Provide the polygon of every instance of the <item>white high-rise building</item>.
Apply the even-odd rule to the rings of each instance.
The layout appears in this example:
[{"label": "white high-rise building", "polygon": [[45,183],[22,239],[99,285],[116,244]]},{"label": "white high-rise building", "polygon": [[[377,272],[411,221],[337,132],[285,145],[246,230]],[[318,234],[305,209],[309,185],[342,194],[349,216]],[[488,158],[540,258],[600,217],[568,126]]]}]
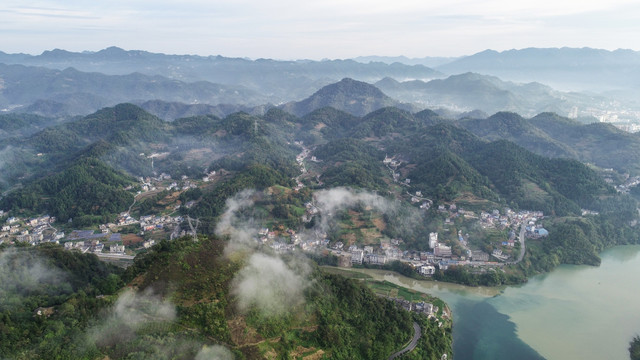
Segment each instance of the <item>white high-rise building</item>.
[{"label": "white high-rise building", "polygon": [[429,234],[429,246],[431,249],[435,249],[438,243],[438,234],[437,232],[433,232]]}]

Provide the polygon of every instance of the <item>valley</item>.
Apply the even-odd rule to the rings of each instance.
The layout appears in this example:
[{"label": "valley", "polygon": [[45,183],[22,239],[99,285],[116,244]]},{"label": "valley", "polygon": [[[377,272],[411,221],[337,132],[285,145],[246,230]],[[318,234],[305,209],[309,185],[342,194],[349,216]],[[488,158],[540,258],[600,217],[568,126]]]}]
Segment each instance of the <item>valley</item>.
[{"label": "valley", "polygon": [[[420,65],[361,63],[351,60],[285,61],[186,56],[182,58],[111,48],[98,53],[53,52],[34,57],[0,54],[2,87],[0,122],[0,335],[0,358],[36,359],[50,353],[55,358],[148,358],[165,352],[175,358],[270,359],[389,359],[411,343],[404,359],[499,358],[512,349],[533,360],[553,353],[535,337],[519,338],[511,321],[525,319],[507,295],[528,288],[573,266],[608,267],[609,254],[624,245],[639,244],[640,136],[605,121],[592,121],[597,111],[612,113],[605,94],[561,92],[538,83],[515,83],[489,75],[445,72],[465,62],[461,58],[433,69]],[[486,329],[476,334],[467,327],[481,307],[491,314],[481,320],[499,326],[505,337],[504,344],[483,343]],[[440,287],[498,296],[471,304]],[[634,104],[627,102],[623,110],[632,115]]]}]

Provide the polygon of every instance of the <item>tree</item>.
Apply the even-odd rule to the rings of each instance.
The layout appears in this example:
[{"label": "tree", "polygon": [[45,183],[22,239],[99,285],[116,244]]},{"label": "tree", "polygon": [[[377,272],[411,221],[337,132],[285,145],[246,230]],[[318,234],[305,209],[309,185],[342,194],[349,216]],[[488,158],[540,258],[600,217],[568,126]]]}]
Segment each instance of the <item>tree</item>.
[{"label": "tree", "polygon": [[632,341],[631,340],[629,348],[630,358],[632,360],[640,360],[640,336],[636,335]]}]

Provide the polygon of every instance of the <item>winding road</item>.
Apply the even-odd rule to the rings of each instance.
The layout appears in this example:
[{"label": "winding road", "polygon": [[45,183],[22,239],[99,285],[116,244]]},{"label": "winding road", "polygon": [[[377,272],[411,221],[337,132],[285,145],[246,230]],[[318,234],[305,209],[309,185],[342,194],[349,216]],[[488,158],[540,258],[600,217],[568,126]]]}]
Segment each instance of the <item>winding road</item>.
[{"label": "winding road", "polygon": [[414,333],[413,337],[411,341],[406,347],[399,351],[393,354],[389,357],[389,360],[392,360],[401,356],[409,352],[414,350],[417,345],[417,343],[421,336],[421,329],[418,323],[414,322],[413,323]]}]

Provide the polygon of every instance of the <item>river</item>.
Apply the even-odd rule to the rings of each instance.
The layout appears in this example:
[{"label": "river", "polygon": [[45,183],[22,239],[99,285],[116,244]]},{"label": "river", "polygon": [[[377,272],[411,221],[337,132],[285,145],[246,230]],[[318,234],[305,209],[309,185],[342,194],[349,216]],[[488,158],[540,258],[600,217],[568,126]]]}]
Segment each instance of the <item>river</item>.
[{"label": "river", "polygon": [[454,356],[455,360],[514,359],[554,359],[573,360],[628,359],[628,344],[633,336],[640,333],[640,246],[619,246],[601,253],[602,262],[600,267],[562,265],[550,273],[533,277],[525,285],[502,288],[474,288],[440,282],[418,281],[384,270],[357,269],[379,280],[383,280],[437,296],[446,301],[452,309],[454,318]]}]

